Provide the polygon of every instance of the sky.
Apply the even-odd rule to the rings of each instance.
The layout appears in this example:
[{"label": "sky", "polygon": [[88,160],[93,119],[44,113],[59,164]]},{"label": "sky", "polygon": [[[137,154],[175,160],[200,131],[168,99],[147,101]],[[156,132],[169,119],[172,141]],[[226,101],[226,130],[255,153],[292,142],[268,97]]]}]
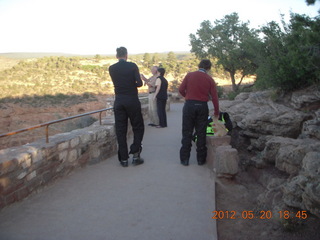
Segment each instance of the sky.
[{"label": "sky", "polygon": [[171,0],[152,1],[148,0],[0,0],[0,53],[19,52],[52,52],[76,54],[114,54],[118,46],[125,46],[130,54],[145,53],[191,51],[189,36],[191,33],[195,34],[204,20],[208,20],[213,24],[215,20],[222,19],[226,15],[237,12],[242,22],[250,21],[250,27],[257,28],[271,21],[279,21],[282,13],[288,20],[290,12],[304,14],[312,17],[317,16],[320,8],[320,0],[314,6],[307,6],[304,0],[203,0],[199,1]]}]

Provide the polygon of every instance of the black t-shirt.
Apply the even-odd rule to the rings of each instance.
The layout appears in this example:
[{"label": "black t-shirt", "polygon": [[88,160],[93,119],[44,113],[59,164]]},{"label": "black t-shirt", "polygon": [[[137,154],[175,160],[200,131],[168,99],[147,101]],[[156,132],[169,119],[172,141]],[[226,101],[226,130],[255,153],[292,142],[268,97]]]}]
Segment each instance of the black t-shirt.
[{"label": "black t-shirt", "polygon": [[129,62],[126,61],[121,59],[118,63],[114,64],[109,67],[109,73],[113,82],[114,86],[114,90],[116,95],[137,95],[138,93],[137,87],[141,87],[143,84],[140,75],[138,67],[135,63]]}]

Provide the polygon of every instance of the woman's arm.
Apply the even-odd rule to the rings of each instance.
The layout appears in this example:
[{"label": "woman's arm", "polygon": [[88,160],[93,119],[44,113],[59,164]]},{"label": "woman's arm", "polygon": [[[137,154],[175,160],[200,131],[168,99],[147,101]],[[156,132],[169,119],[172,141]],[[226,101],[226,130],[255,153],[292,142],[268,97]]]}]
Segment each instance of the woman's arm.
[{"label": "woman's arm", "polygon": [[156,90],[154,95],[154,99],[152,100],[155,100],[158,93],[159,93],[161,86],[161,81],[158,77],[156,80],[156,85],[155,83]]}]

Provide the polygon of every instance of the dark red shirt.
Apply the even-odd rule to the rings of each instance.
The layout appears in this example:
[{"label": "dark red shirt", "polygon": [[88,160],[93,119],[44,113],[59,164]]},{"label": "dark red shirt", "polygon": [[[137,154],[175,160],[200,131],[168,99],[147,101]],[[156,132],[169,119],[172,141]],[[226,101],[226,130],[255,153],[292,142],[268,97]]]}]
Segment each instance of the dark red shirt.
[{"label": "dark red shirt", "polygon": [[212,102],[214,107],[214,114],[215,116],[219,116],[219,104],[217,91],[216,84],[212,77],[208,75],[208,74],[204,72],[199,70],[200,71],[191,72],[186,75],[181,84],[179,88],[179,93],[187,100],[195,100],[199,101],[208,102],[209,100],[209,96],[213,97],[212,98]]}]

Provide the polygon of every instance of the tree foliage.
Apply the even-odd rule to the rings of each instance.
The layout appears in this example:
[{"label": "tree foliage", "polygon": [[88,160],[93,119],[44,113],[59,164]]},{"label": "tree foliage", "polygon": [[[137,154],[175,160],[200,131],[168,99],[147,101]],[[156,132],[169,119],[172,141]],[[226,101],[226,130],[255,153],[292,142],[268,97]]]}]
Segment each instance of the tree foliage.
[{"label": "tree foliage", "polygon": [[291,19],[289,25],[282,21],[282,26],[275,22],[271,22],[264,26],[261,30],[264,35],[263,42],[263,51],[259,54],[258,59],[259,67],[257,71],[257,80],[256,85],[261,88],[269,88],[267,87],[277,88],[285,91],[289,91],[308,86],[320,83],[320,18],[318,17],[312,19],[304,15],[295,14],[291,14]]},{"label": "tree foliage", "polygon": [[316,0],[306,0],[307,5],[311,5],[315,4]]},{"label": "tree foliage", "polygon": [[144,64],[143,65],[148,68],[150,68],[151,64],[151,57],[149,53],[145,53],[143,57],[143,62]]},{"label": "tree foliage", "polygon": [[[257,31],[249,28],[247,23],[240,22],[237,12],[229,15],[226,15],[223,19],[215,21],[213,26],[208,20],[202,22],[200,29],[198,29],[196,34],[190,34],[190,40],[192,48],[191,51],[199,58],[208,58],[217,59],[217,64],[222,66],[230,75],[233,88],[236,92],[244,77],[250,74],[254,74],[257,66],[254,62],[255,54],[256,50],[259,46],[259,42],[257,36]],[[241,73],[241,78],[237,85],[235,77],[236,73]]]}]

